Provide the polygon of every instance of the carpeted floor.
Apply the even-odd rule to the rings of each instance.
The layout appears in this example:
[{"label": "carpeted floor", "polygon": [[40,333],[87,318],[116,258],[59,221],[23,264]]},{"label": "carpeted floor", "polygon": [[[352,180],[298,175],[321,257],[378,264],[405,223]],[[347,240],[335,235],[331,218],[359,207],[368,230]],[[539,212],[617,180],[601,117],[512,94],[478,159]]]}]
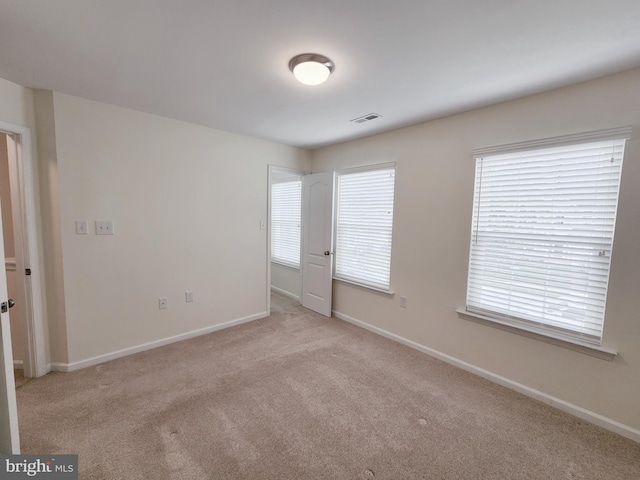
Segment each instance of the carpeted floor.
[{"label": "carpeted floor", "polygon": [[27,383],[17,390],[22,453],[78,453],[81,479],[268,479],[477,479],[568,479],[627,480],[640,478],[640,445],[355,326],[315,314],[274,293],[271,317],[72,373],[54,373]]}]

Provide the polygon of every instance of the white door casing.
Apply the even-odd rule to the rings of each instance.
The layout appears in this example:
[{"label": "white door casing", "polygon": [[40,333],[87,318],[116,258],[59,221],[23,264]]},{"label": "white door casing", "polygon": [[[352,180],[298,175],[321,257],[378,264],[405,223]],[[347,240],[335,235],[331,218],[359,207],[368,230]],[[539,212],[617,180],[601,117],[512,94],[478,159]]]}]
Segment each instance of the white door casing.
[{"label": "white door casing", "polygon": [[303,192],[302,205],[302,295],[301,302],[303,306],[331,318],[332,304],[333,230],[333,196],[334,172],[323,173],[307,175],[302,178],[302,188]]}]

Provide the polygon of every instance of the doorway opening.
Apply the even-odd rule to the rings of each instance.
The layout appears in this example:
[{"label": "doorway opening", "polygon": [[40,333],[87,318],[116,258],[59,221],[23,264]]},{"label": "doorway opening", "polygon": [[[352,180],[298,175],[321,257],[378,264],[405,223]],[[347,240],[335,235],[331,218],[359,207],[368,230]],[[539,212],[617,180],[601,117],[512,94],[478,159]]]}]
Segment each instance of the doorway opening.
[{"label": "doorway opening", "polygon": [[334,172],[307,174],[297,171],[280,167],[269,166],[268,203],[268,286],[267,310],[271,312],[270,293],[273,291],[292,298],[305,307],[329,317],[332,313],[333,199]]},{"label": "doorway opening", "polygon": [[9,147],[11,140],[6,133],[0,132],[0,206],[4,246],[5,273],[9,298],[17,300],[10,313],[10,320],[11,340],[13,355],[13,364],[17,379],[24,377],[23,373],[26,344],[24,329],[26,322],[26,314],[23,299],[25,292],[20,283],[19,274],[17,270],[16,261],[13,218],[12,217],[11,179],[9,164]]},{"label": "doorway opening", "polygon": [[23,378],[34,378],[44,375],[50,371],[50,366],[47,360],[47,351],[39,267],[39,255],[36,224],[35,167],[31,153],[31,136],[28,128],[0,122],[0,209],[2,216],[4,246],[3,257],[9,297],[15,300],[15,304],[10,313],[10,323],[14,368],[21,370]]},{"label": "doorway opening", "polygon": [[301,180],[304,172],[283,167],[269,166],[268,179],[268,286],[267,305],[270,313],[270,292],[273,291],[291,298],[300,303],[300,296],[302,280],[300,266],[301,226]]}]

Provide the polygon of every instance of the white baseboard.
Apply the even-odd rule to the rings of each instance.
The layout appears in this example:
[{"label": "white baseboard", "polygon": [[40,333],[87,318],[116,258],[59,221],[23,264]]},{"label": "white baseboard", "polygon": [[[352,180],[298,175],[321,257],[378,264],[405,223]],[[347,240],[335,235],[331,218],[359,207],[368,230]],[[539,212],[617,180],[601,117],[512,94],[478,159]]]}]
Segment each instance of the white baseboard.
[{"label": "white baseboard", "polygon": [[596,425],[639,443],[640,443],[640,430],[631,427],[601,415],[524,385],[453,357],[377,327],[334,310],[332,315],[337,318],[368,330],[419,351],[500,385],[518,392]]},{"label": "white baseboard", "polygon": [[24,368],[23,365],[23,361],[21,360],[13,360],[13,365],[14,369],[18,369],[20,370]]},{"label": "white baseboard", "polygon": [[51,371],[65,372],[71,372],[113,360],[173,343],[203,335],[252,321],[267,317],[269,315],[267,311],[219,324],[170,337],[123,349],[72,363],[51,363],[50,368]]},{"label": "white baseboard", "polygon": [[279,288],[274,286],[271,286],[271,290],[280,294],[286,296],[295,300],[299,303],[300,303],[300,297],[292,293]]}]

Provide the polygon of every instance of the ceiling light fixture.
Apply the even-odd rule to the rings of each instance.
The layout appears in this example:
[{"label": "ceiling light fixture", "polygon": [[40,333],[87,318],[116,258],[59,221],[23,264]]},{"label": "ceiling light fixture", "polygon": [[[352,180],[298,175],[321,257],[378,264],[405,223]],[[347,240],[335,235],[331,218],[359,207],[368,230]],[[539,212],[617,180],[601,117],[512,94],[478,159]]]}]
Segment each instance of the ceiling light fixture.
[{"label": "ceiling light fixture", "polygon": [[292,58],[289,63],[289,67],[297,80],[306,85],[318,85],[326,81],[335,68],[334,63],[325,56],[317,54],[301,54]]}]

